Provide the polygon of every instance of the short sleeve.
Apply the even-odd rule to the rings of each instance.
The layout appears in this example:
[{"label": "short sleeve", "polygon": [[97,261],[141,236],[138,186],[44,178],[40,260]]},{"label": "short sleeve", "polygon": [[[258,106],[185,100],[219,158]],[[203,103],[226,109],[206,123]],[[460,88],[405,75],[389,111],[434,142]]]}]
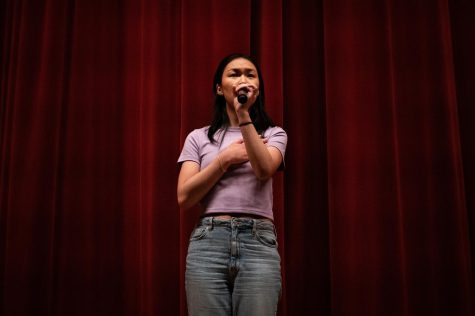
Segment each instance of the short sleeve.
[{"label": "short sleeve", "polygon": [[193,161],[201,165],[200,152],[199,130],[195,130],[188,134],[186,138],[182,151],[178,159],[177,163],[180,164],[184,162],[185,161]]},{"label": "short sleeve", "polygon": [[267,146],[271,146],[277,148],[280,152],[282,156],[282,163],[278,170],[283,170],[285,166],[285,164],[284,160],[287,143],[287,135],[285,131],[280,127],[272,127],[264,133],[264,137],[268,138],[267,139]]}]

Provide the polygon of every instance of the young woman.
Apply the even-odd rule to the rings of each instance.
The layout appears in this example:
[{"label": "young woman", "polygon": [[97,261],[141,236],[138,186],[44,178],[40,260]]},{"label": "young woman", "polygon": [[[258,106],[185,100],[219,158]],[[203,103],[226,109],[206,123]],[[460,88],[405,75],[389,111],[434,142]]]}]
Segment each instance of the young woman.
[{"label": "young woman", "polygon": [[283,129],[275,126],[264,110],[264,84],[261,73],[256,63],[248,55],[232,54],[221,61],[215,73],[213,87],[215,98],[214,118],[210,125],[193,131],[188,135],[178,161],[181,165],[177,190],[178,202],[182,208],[189,208],[200,202],[203,210],[202,216],[191,235],[186,263],[186,290],[189,315],[261,315],[276,315],[281,288],[280,257],[278,253],[272,206],[272,176],[282,165],[287,142],[287,135]]}]

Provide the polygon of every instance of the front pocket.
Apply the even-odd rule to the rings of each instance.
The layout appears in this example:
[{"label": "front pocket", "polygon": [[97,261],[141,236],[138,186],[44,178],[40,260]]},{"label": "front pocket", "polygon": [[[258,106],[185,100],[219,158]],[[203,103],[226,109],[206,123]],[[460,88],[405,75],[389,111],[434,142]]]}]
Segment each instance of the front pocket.
[{"label": "front pocket", "polygon": [[274,232],[269,230],[257,230],[256,233],[256,239],[262,244],[269,247],[276,248],[278,247],[278,245],[276,236]]},{"label": "front pocket", "polygon": [[208,227],[206,226],[202,226],[195,228],[192,232],[192,233],[190,237],[190,241],[194,241],[202,239],[207,235],[208,231]]}]

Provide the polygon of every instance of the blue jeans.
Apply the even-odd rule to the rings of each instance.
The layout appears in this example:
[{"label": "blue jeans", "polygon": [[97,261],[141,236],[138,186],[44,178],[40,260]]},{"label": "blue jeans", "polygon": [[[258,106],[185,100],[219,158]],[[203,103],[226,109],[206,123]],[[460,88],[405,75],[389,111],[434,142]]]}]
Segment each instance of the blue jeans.
[{"label": "blue jeans", "polygon": [[257,315],[261,316],[276,315],[278,302],[281,290],[280,256],[277,250],[277,243],[274,224],[268,219],[234,218],[227,220],[221,220],[211,217],[206,217],[201,219],[191,235],[186,262],[186,290],[189,316],[222,315]]}]

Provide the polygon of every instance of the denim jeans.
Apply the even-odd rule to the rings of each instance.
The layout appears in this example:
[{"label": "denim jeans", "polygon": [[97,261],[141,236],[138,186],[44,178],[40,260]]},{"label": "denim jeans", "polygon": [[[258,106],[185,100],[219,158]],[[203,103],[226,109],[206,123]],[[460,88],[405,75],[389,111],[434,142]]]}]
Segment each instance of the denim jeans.
[{"label": "denim jeans", "polygon": [[280,257],[277,248],[277,243],[274,224],[268,219],[234,218],[227,220],[221,220],[211,217],[206,217],[201,219],[191,235],[186,262],[186,272],[185,276],[188,310],[189,316],[252,315],[261,316],[276,315],[281,289]]}]

